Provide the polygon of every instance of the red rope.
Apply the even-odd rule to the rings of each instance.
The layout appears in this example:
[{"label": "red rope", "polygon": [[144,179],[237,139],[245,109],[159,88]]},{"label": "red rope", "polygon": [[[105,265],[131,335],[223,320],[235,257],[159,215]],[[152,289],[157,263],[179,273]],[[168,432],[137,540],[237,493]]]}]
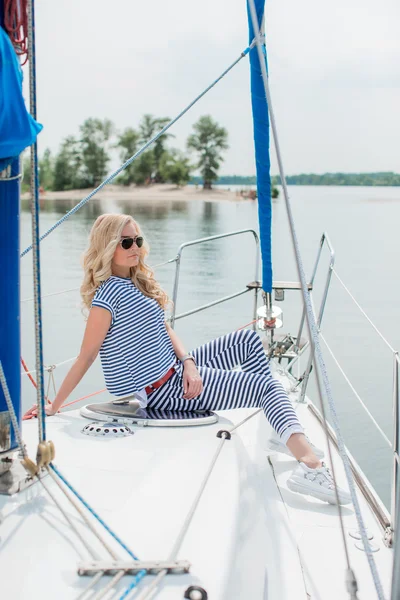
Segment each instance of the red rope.
[{"label": "red rope", "polygon": [[[84,396],[74,400],[66,404],[63,404],[61,408],[63,409],[69,406],[81,401],[89,398],[106,391],[106,387],[105,389],[100,390]],[[23,415],[22,420],[28,420],[33,418],[37,416],[32,414],[33,408],[31,408]]]},{"label": "red rope", "polygon": [[103,392],[107,391],[105,387],[104,389],[94,392],[85,396],[81,397],[66,404],[63,404],[61,408],[66,408],[66,407],[96,395]]},{"label": "red rope", "polygon": [[22,57],[25,56],[25,60],[20,64],[24,65],[28,59],[28,28],[27,5],[27,0],[5,0],[4,7],[4,26],[12,42],[17,55]]},{"label": "red rope", "polygon": [[37,384],[30,373],[28,368],[23,358],[21,356],[21,360],[20,358],[23,367],[30,380],[34,386],[36,388],[37,388]]},{"label": "red rope", "polygon": [[243,329],[253,324],[258,320],[256,319],[254,320],[253,320],[247,324],[238,328],[236,331],[242,330]]},{"label": "red rope", "polygon": [[[79,398],[72,401],[66,404],[63,404],[61,408],[65,408],[78,402],[86,399],[106,391],[106,387],[104,389],[97,391]],[[37,383],[29,372],[29,370],[23,358],[21,356],[21,362],[24,369],[30,380],[36,389],[37,387]],[[23,415],[22,420],[27,420],[31,419],[37,415],[32,415],[33,408],[31,408]],[[47,403],[51,403],[50,399],[46,397]]]}]

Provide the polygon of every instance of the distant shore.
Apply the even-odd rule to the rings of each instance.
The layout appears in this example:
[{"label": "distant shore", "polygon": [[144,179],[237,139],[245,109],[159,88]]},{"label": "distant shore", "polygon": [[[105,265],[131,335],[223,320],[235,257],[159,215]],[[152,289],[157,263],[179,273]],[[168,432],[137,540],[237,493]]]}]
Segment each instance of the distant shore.
[{"label": "distant shore", "polygon": [[[242,196],[236,191],[221,189],[203,190],[201,186],[189,185],[179,188],[170,184],[153,184],[149,186],[131,186],[127,187],[114,185],[108,185],[97,193],[94,197],[101,199],[137,201],[180,201],[198,200],[215,201],[252,201],[246,197]],[[80,200],[86,197],[93,190],[89,189],[76,189],[78,190],[55,191],[46,191],[39,196],[41,200],[49,200],[53,201],[60,200]],[[22,200],[28,200],[30,196],[29,192],[20,195]]]}]

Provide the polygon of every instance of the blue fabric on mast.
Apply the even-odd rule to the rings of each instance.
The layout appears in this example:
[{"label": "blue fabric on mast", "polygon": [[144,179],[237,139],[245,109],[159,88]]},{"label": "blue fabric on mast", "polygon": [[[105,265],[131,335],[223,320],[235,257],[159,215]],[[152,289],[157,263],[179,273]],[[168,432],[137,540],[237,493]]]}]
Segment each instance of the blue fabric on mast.
[{"label": "blue fabric on mast", "polygon": [[22,93],[22,71],[10,39],[4,30],[0,25],[0,170],[4,169],[10,161],[10,157],[17,157],[27,147],[33,144],[42,128],[31,116],[26,109]]},{"label": "blue fabric on mast", "polygon": [[[257,184],[258,206],[262,264],[262,287],[265,292],[272,292],[272,287],[271,226],[272,214],[269,145],[269,127],[268,106],[262,76],[260,64],[256,46],[249,52],[251,80],[251,95],[253,118]],[[260,29],[264,12],[264,0],[254,0],[257,14],[258,22]],[[254,38],[254,34],[250,12],[247,4],[249,31],[249,43],[251,44]],[[267,62],[266,52],[264,58]]]}]

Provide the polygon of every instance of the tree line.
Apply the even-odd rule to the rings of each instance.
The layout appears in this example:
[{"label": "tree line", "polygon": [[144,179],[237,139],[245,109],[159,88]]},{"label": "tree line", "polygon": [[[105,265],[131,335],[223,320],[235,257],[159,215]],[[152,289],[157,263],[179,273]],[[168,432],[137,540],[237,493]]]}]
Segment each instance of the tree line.
[{"label": "tree line", "polygon": [[[320,175],[312,174],[302,174],[285,176],[288,185],[315,185],[356,186],[400,186],[400,175],[393,172],[373,172],[371,173],[328,173]],[[222,185],[241,185],[243,186],[256,185],[257,181],[256,176],[223,175],[218,177],[216,183]],[[271,183],[273,186],[281,184],[280,175],[271,176]],[[190,181],[192,183],[200,184],[203,179],[199,176],[193,176]]]},{"label": "tree line", "polygon": [[[168,117],[159,118],[149,114],[145,114],[136,128],[129,127],[119,132],[110,119],[89,118],[79,127],[79,136],[68,136],[62,141],[58,152],[54,157],[50,150],[46,149],[39,161],[39,182],[42,189],[57,191],[97,187],[107,175],[112,152],[117,151],[123,164],[170,122]],[[170,141],[174,136],[168,132],[163,134],[116,178],[115,183],[127,186],[170,182],[180,186],[189,183],[193,169],[200,169],[204,189],[210,189],[218,177],[218,171],[223,161],[223,151],[228,148],[228,132],[209,116],[201,116],[193,126],[193,132],[186,141],[186,146],[194,163],[182,152],[170,146]],[[25,159],[23,184],[29,185],[29,159]]]},{"label": "tree line", "polygon": [[[321,175],[311,174],[303,174],[286,176],[286,181],[288,185],[297,185],[350,186],[400,186],[400,175],[392,172],[353,173],[342,173],[326,173]],[[281,181],[280,176],[276,176],[271,179],[275,185],[280,185]]]}]

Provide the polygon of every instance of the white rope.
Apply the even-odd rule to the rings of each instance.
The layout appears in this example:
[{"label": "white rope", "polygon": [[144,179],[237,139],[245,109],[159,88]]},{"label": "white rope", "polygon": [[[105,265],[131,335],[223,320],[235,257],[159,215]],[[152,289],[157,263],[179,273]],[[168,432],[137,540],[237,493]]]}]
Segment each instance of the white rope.
[{"label": "white rope", "polygon": [[84,589],[77,599],[78,600],[83,600],[83,599],[86,595],[98,582],[103,577],[104,573],[104,571],[99,571],[92,579],[88,585]]},{"label": "white rope", "polygon": [[[222,433],[222,438],[212,459],[209,467],[204,477],[197,494],[182,526],[180,532],[168,558],[171,561],[175,560],[191,522],[200,500],[220,453],[227,438],[226,434]],[[151,598],[153,592],[167,573],[168,571],[164,570],[159,572],[151,584],[138,596],[136,600],[145,600]],[[231,433],[238,429],[240,427],[246,422],[257,415],[262,411],[261,407],[227,431]],[[124,598],[128,598],[131,594],[121,596]],[[137,591],[136,588],[132,588],[132,593]]]},{"label": "white rope", "polygon": [[[73,287],[75,288],[70,288],[46,294],[41,296],[42,299],[59,295],[66,293],[74,292],[80,290],[80,287]],[[170,260],[154,265],[150,265],[151,269],[155,269],[160,267],[169,264],[176,262],[177,258],[172,258],[174,259],[168,259]],[[21,300],[21,303],[29,302],[34,300],[34,297],[30,297]]]},{"label": "white rope", "polygon": [[154,265],[151,266],[152,269],[155,269],[159,267],[164,266],[168,264],[170,264],[177,261],[177,260],[176,256],[175,258],[169,260],[158,264]]},{"label": "white rope", "polygon": [[230,432],[231,433],[232,433],[242,425],[249,420],[258,414],[264,409],[261,408],[259,409],[258,409],[252,414],[241,421],[239,423],[229,430]]},{"label": "white rope", "polygon": [[[49,297],[71,292],[73,291],[77,291],[81,288],[79,287],[75,287],[77,288],[71,288],[47,294],[41,296],[42,299]],[[29,297],[31,298],[26,298],[21,300],[21,303],[29,302],[34,300],[34,297]]]},{"label": "white rope", "polygon": [[111,590],[118,581],[125,575],[125,571],[119,571],[105,587],[98,593],[96,595],[93,599],[94,600],[99,600],[104,597],[107,593],[107,592]]},{"label": "white rope", "polygon": [[[194,515],[202,495],[219,455],[226,440],[226,435],[222,432],[222,438],[212,459],[209,467],[204,477],[197,494],[187,515],[172,549],[167,560],[175,560]],[[137,597],[137,600],[145,600],[151,597],[153,590],[156,588],[167,573],[167,570],[161,570],[151,584]]]},{"label": "white rope", "polygon": [[335,269],[332,269],[332,271],[340,283],[353,301],[366,319],[374,329],[379,336],[380,336],[383,341],[394,354],[396,351],[391,345],[388,341],[379,330],[358,302],[340,277]]},{"label": "white rope", "polygon": [[118,560],[118,556],[111,548],[107,543],[97,531],[87,516],[72,496],[63,485],[56,474],[47,466],[47,471],[53,480],[76,510],[80,516],[84,521],[89,529],[98,540],[103,546],[110,555],[113,560]]},{"label": "white rope", "polygon": [[93,560],[100,560],[100,556],[98,554],[90,545],[81,534],[69,516],[58,501],[53,494],[49,489],[44,483],[42,478],[39,473],[36,476],[43,487],[54,503],[61,512],[69,525],[86,549],[91,556]]},{"label": "white rope", "polygon": [[392,449],[392,444],[377,422],[367,407],[364,403],[341,366],[329,345],[324,336],[320,332],[320,337],[324,343],[331,356],[335,362],[338,368],[341,373],[356,397],[378,430],[389,446]]},{"label": "white rope", "polygon": [[[78,357],[76,356],[71,358],[70,358],[59,363],[52,365],[44,366],[44,371],[50,372],[51,373],[54,369],[58,367],[66,364],[73,361]],[[34,370],[25,371],[21,371],[21,375],[27,375],[31,374],[36,373],[36,369],[32,369]]]}]

